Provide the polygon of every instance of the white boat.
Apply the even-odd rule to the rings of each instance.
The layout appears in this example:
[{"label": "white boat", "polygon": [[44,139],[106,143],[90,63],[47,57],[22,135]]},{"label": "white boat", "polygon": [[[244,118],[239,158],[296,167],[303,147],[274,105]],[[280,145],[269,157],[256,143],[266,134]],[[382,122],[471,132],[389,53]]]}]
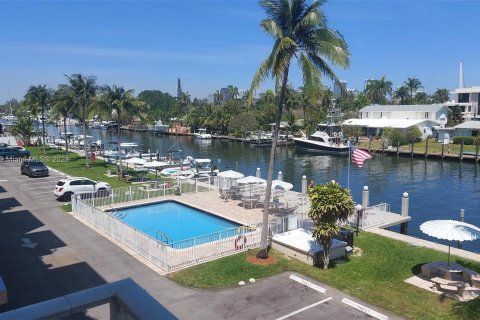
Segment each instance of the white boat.
[{"label": "white boat", "polygon": [[6,115],[8,116],[4,116],[3,119],[8,121],[12,121],[13,122],[17,120],[17,117],[12,115]]},{"label": "white boat", "polygon": [[211,159],[194,159],[191,161],[191,165],[193,169],[194,169],[196,174],[210,174],[212,171],[211,163],[212,163]]},{"label": "white boat", "polygon": [[170,126],[165,124],[163,124],[162,120],[157,120],[154,125],[148,127],[148,130],[157,133],[164,133],[168,132],[168,130]]},{"label": "white boat", "polygon": [[198,139],[210,139],[212,138],[211,134],[207,133],[207,130],[204,128],[199,128],[197,132],[194,133],[194,137]]},{"label": "white boat", "polygon": [[349,148],[348,140],[343,136],[342,130],[340,125],[335,124],[331,123],[325,124],[318,124],[315,132],[309,137],[305,137],[293,138],[296,147],[302,149],[313,151],[321,152],[338,153],[348,153],[350,149]]},{"label": "white boat", "polygon": [[163,169],[160,172],[161,175],[170,177],[174,177],[183,175],[193,173],[192,168],[189,166],[178,166],[176,167],[171,167]]}]

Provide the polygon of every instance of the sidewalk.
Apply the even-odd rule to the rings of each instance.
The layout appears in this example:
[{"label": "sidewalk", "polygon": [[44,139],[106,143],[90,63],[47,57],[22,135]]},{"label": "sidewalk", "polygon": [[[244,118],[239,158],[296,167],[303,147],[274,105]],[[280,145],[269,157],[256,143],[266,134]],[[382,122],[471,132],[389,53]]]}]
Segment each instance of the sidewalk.
[{"label": "sidewalk", "polygon": [[[386,237],[408,243],[415,246],[420,246],[432,249],[441,252],[448,253],[448,246],[406,235],[375,227],[373,227],[364,231],[369,232]],[[480,254],[456,248],[451,245],[450,250],[451,254],[462,258],[478,262],[480,262]]]}]

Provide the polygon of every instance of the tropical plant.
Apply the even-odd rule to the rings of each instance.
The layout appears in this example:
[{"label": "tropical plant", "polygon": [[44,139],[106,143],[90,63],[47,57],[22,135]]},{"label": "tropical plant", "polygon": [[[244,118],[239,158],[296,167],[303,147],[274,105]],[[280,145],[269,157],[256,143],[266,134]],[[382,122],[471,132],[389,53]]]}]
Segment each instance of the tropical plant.
[{"label": "tropical plant", "polygon": [[416,78],[407,78],[407,81],[404,82],[404,84],[408,89],[410,93],[410,97],[413,101],[414,94],[417,90],[423,87],[420,80]]},{"label": "tropical plant", "polygon": [[433,95],[433,102],[436,103],[444,103],[450,100],[449,93],[448,89],[438,89],[438,87]]},{"label": "tropical plant", "polygon": [[229,98],[232,99],[236,99],[239,95],[239,93],[238,88],[232,85],[230,85],[227,87]]},{"label": "tropical plant", "polygon": [[329,264],[331,247],[333,238],[340,233],[340,228],[339,223],[346,222],[349,216],[354,215],[354,203],[351,195],[348,189],[342,187],[334,181],[323,185],[317,185],[309,189],[309,195],[311,206],[308,215],[313,221],[315,226],[313,236],[317,242],[323,246],[323,268],[328,269]]},{"label": "tropical plant", "polygon": [[407,143],[407,138],[404,130],[398,128],[394,128],[388,127],[384,129],[383,133],[383,137],[389,141],[391,146],[403,145]]},{"label": "tropical plant", "polygon": [[[133,95],[134,91],[133,89],[126,90],[120,86],[112,85],[112,87],[106,85],[101,88],[101,93],[96,105],[100,110],[106,111],[114,116],[118,122],[117,131],[117,138],[118,148],[120,152],[120,129],[121,125],[128,122],[132,117],[141,115],[141,108],[146,105],[145,102],[135,99]],[[120,159],[119,164],[119,176],[122,177],[123,175],[122,161]],[[181,95],[182,97],[185,93],[183,91]]]},{"label": "tropical plant", "polygon": [[253,131],[258,129],[258,123],[255,117],[252,113],[246,112],[242,112],[232,118],[229,122],[228,127],[228,131],[238,136],[244,136],[247,131]]},{"label": "tropical plant", "polygon": [[[43,151],[45,154],[45,120],[46,122],[45,113],[46,109],[49,102],[50,97],[50,93],[46,86],[47,85],[40,85],[36,86],[31,86],[27,91],[25,98],[25,103],[30,106],[30,110],[32,115],[36,117],[37,127],[37,137],[41,136],[42,137],[41,141],[43,146]],[[39,132],[38,124],[38,120],[39,113],[41,114],[42,128],[42,133]]]},{"label": "tropical plant", "polygon": [[414,99],[415,103],[420,104],[428,104],[432,102],[432,99],[427,93],[423,92],[417,92],[415,95]]},{"label": "tropical plant", "polygon": [[216,92],[214,94],[214,104],[221,104],[219,103],[223,100],[223,96],[220,90],[216,90]]},{"label": "tropical plant", "polygon": [[304,85],[311,84],[320,77],[320,71],[339,84],[340,82],[332,69],[328,64],[328,61],[343,68],[349,67],[349,52],[345,41],[340,33],[327,27],[326,16],[320,8],[325,1],[316,1],[309,5],[303,0],[261,0],[260,5],[265,10],[267,17],[261,21],[261,26],[264,31],[273,37],[274,43],[271,53],[261,64],[253,78],[249,92],[249,105],[251,105],[255,91],[267,76],[271,75],[280,86],[280,91],[275,118],[275,123],[269,165],[263,214],[263,224],[260,249],[257,255],[260,258],[267,258],[268,219],[273,173],[278,135],[287,86],[291,60],[295,57],[302,71]]},{"label": "tropical plant", "polygon": [[68,144],[69,140],[67,134],[67,119],[75,106],[74,94],[69,86],[65,84],[61,84],[54,92],[52,98],[52,104],[53,102],[52,111],[52,119],[57,120],[61,118],[63,121],[63,125],[65,144],[65,152],[68,153]]},{"label": "tropical plant", "polygon": [[417,127],[412,127],[407,129],[406,128],[405,134],[406,138],[409,143],[416,143],[420,141],[421,141],[422,134],[421,130]]},{"label": "tropical plant", "polygon": [[92,76],[86,77],[80,74],[73,74],[69,76],[65,75],[68,81],[70,86],[70,90],[72,91],[74,100],[76,105],[80,111],[80,118],[82,122],[82,129],[84,142],[85,160],[85,164],[87,168],[89,167],[88,146],[86,134],[86,119],[91,108],[93,100],[95,96],[97,88],[96,83],[96,78]]},{"label": "tropical plant", "polygon": [[17,120],[10,130],[11,134],[15,136],[20,136],[22,140],[23,140],[25,145],[30,145],[30,139],[32,131],[32,124],[31,120],[27,114],[23,112],[16,112]]},{"label": "tropical plant", "polygon": [[363,128],[360,126],[354,126],[356,125],[351,126],[347,125],[348,126],[342,126],[342,129],[343,135],[349,138],[355,138],[355,139],[358,143],[358,140],[359,136],[363,135]]},{"label": "tropical plant", "polygon": [[190,103],[191,103],[191,98],[189,93],[187,92],[181,92],[179,99],[179,103],[182,111],[183,110],[184,110],[186,106]]},{"label": "tropical plant", "polygon": [[401,86],[397,88],[397,89],[394,93],[394,98],[400,100],[400,104],[405,104],[409,97],[409,89],[405,86]]},{"label": "tropical plant", "polygon": [[392,82],[385,79],[385,75],[381,79],[369,81],[365,90],[366,96],[375,104],[385,104],[386,102],[387,96],[391,96],[392,92]]}]

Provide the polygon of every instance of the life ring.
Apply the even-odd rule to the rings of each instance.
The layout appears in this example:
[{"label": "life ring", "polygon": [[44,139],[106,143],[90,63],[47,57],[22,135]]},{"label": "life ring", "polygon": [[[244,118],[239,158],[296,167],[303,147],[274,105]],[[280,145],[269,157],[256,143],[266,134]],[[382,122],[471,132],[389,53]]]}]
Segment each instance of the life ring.
[{"label": "life ring", "polygon": [[336,137],[337,135],[337,133],[335,132],[333,132],[333,136]]},{"label": "life ring", "polygon": [[244,235],[240,235],[236,238],[235,243],[235,248],[236,250],[240,250],[243,249],[246,244],[247,239],[246,238]]},{"label": "life ring", "polygon": [[343,135],[342,131],[341,133],[340,131],[338,134],[339,137],[342,137]]}]

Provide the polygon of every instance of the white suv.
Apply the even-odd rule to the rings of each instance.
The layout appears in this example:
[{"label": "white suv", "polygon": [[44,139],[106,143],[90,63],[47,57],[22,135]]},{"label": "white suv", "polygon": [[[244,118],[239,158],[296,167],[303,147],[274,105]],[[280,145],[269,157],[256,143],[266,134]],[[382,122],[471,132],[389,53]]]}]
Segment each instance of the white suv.
[{"label": "white suv", "polygon": [[68,201],[70,200],[72,195],[77,194],[95,194],[98,196],[106,196],[111,192],[111,187],[108,183],[104,182],[99,182],[83,177],[70,177],[72,178],[62,179],[58,181],[55,187],[54,194],[59,198]]}]

